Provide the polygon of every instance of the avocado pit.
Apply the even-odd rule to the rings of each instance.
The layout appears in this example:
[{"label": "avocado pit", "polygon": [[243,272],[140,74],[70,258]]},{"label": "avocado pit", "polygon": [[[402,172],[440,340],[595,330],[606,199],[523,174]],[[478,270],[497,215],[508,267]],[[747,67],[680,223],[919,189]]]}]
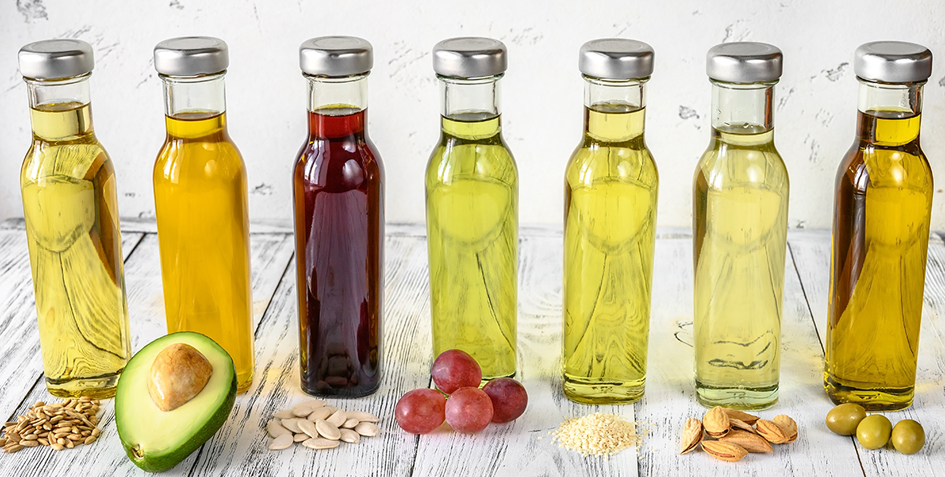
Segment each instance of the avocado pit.
[{"label": "avocado pit", "polygon": [[206,357],[193,347],[183,343],[174,343],[161,351],[155,358],[150,369],[150,378],[148,382],[148,388],[151,399],[161,410],[167,412],[176,409],[198,395],[206,385],[213,372],[213,367]]}]

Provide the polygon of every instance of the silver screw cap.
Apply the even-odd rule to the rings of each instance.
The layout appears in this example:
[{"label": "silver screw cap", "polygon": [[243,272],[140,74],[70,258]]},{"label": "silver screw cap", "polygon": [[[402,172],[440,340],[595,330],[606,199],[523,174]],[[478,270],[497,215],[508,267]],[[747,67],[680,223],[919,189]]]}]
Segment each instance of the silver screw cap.
[{"label": "silver screw cap", "polygon": [[489,77],[504,73],[507,69],[507,48],[501,41],[489,38],[477,37],[461,37],[440,41],[433,48],[433,67],[435,72],[442,76],[463,79]]},{"label": "silver screw cap", "polygon": [[856,75],[865,80],[889,83],[906,83],[926,81],[931,75],[932,69],[932,55],[929,49],[918,44],[896,41],[877,41],[861,45],[855,50],[854,59],[854,70]]},{"label": "silver screw cap", "polygon": [[301,44],[299,51],[300,68],[306,75],[333,77],[342,77],[367,73],[373,68],[373,48],[369,42],[361,38],[348,36],[325,36],[307,40]]},{"label": "silver screw cap", "polygon": [[654,51],[651,46],[643,42],[628,39],[608,38],[589,41],[580,47],[579,60],[579,70],[585,75],[595,78],[617,80],[642,79],[652,75],[654,67]]},{"label": "silver screw cap", "polygon": [[29,79],[50,80],[70,78],[90,73],[94,66],[93,51],[91,46],[85,41],[73,39],[56,39],[35,42],[23,46],[18,53],[18,62],[21,75]]},{"label": "silver screw cap", "polygon": [[223,40],[213,37],[194,36],[168,39],[157,44],[154,49],[154,67],[160,75],[189,77],[220,73],[226,70],[229,64],[227,44]]},{"label": "silver screw cap", "polygon": [[770,44],[754,42],[735,42],[719,44],[713,47],[707,52],[706,73],[710,78],[717,81],[742,84],[775,81],[779,79],[782,73],[782,53],[780,49]]}]

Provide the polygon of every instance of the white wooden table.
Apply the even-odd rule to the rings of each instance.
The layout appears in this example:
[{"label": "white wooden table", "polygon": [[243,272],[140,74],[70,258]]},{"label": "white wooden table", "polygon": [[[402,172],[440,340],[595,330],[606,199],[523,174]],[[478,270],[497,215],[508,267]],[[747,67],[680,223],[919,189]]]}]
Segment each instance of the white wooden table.
[{"label": "white wooden table", "polygon": [[[519,375],[531,398],[525,415],[509,425],[493,425],[478,435],[462,435],[443,428],[421,438],[401,432],[392,416],[397,399],[407,390],[430,385],[431,347],[426,244],[422,225],[389,225],[386,241],[386,294],[382,388],[373,396],[353,401],[331,400],[333,405],[372,412],[382,417],[380,436],[332,450],[315,452],[300,446],[281,452],[268,452],[264,424],[272,413],[306,399],[299,386],[298,343],[292,234],[286,227],[254,225],[251,241],[256,349],[256,378],[250,391],[238,397],[228,422],[208,443],[171,471],[170,475],[389,475],[498,476],[591,475],[658,476],[681,475],[913,476],[945,474],[945,321],[945,245],[937,234],[931,239],[915,404],[910,410],[889,415],[892,421],[913,417],[925,426],[928,443],[920,455],[904,456],[888,450],[865,451],[850,438],[832,435],[822,421],[831,404],[821,387],[829,255],[829,232],[792,230],[786,270],[780,403],[761,415],[791,414],[800,426],[800,437],[793,445],[776,446],[774,455],[752,455],[738,463],[719,462],[700,452],[678,457],[678,437],[685,419],[705,412],[694,400],[692,377],[691,240],[687,230],[661,230],[657,243],[647,389],[643,400],[631,406],[586,406],[567,401],[560,391],[561,270],[562,236],[556,228],[522,227],[520,244]],[[23,221],[11,220],[0,225],[0,413],[9,421],[37,400],[55,400],[45,391]],[[29,448],[12,455],[0,454],[0,475],[49,476],[144,475],[125,457],[115,429],[112,401],[104,401],[103,435],[95,444],[57,453],[48,448]],[[122,223],[133,350],[166,333],[157,240],[153,223],[129,222]],[[554,445],[549,434],[564,419],[600,411],[613,412],[645,424],[648,431],[641,445],[607,459],[582,456]]]}]

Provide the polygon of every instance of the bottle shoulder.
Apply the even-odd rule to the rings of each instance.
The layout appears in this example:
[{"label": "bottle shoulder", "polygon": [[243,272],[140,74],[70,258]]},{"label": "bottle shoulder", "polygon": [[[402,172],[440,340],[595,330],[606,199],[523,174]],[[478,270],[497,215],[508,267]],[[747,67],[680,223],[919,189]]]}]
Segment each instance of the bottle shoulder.
[{"label": "bottle shoulder", "polygon": [[844,156],[838,168],[837,179],[851,185],[857,190],[865,192],[867,188],[877,188],[881,187],[931,189],[933,184],[933,175],[929,161],[917,144],[913,147],[885,147],[858,140],[851,147]]},{"label": "bottle shoulder", "polygon": [[790,185],[789,175],[785,162],[771,142],[763,147],[734,147],[721,141],[714,140],[700,158],[695,170],[694,182],[704,184],[707,190],[719,190],[740,187],[763,188],[787,195]]},{"label": "bottle shoulder", "polygon": [[590,143],[586,141],[577,147],[570,157],[565,170],[566,181],[573,186],[579,184],[588,185],[597,181],[631,182],[655,187],[659,179],[658,167],[651,152],[642,142],[632,147],[602,143]]},{"label": "bottle shoulder", "polygon": [[511,152],[499,134],[487,141],[477,141],[461,140],[447,135],[443,135],[440,142],[434,149],[428,161],[427,170],[428,181],[433,178],[448,180],[452,177],[474,176],[479,177],[487,177],[511,184],[517,184],[518,176],[517,165]]},{"label": "bottle shoulder", "polygon": [[113,171],[111,159],[104,147],[92,134],[66,141],[48,142],[35,138],[25,156],[21,166],[21,183],[32,182],[54,176],[60,176],[77,180],[87,180],[99,173],[102,167]]}]

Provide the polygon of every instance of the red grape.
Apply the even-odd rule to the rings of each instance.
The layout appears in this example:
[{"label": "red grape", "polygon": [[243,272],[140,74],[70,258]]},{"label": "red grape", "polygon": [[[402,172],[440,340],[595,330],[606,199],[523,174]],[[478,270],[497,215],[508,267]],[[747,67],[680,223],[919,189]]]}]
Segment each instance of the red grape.
[{"label": "red grape", "polygon": [[433,389],[424,388],[413,390],[405,394],[398,402],[395,408],[395,417],[400,427],[406,431],[415,434],[426,434],[440,426],[445,421],[445,413],[446,399],[443,394]]},{"label": "red grape", "polygon": [[478,388],[482,379],[482,372],[480,367],[473,357],[461,350],[453,349],[442,352],[434,361],[431,372],[432,378],[438,389],[447,394],[451,394],[458,389],[466,387],[473,387]]},{"label": "red grape", "polygon": [[482,391],[486,393],[490,398],[493,405],[494,411],[492,422],[497,423],[506,423],[516,419],[523,414],[527,406],[528,399],[526,390],[522,384],[515,380],[510,378],[498,378],[491,381],[483,387]]},{"label": "red grape", "polygon": [[493,417],[493,408],[492,401],[486,393],[476,387],[464,387],[452,393],[446,403],[445,417],[448,424],[454,429],[463,433],[476,433],[487,427]]}]

